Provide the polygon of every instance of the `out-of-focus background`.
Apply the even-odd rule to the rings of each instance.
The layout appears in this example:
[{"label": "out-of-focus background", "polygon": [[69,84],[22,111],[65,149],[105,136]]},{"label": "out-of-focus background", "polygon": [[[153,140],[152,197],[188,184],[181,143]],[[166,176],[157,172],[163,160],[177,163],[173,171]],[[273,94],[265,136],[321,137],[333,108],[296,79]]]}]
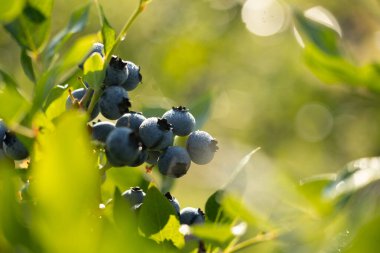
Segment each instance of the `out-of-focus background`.
[{"label": "out-of-focus background", "polygon": [[[146,10],[138,19],[130,30],[125,40],[118,49],[117,54],[140,65],[144,82],[131,94],[134,110],[155,113],[180,105],[191,107],[201,103],[202,113],[208,117],[200,129],[210,132],[219,142],[219,150],[211,163],[204,166],[192,166],[187,176],[177,180],[173,192],[178,199],[183,199],[183,206],[203,206],[206,199],[214,190],[225,184],[240,159],[255,148],[262,147],[253,157],[247,172],[247,203],[269,212],[284,199],[291,187],[285,188],[301,179],[318,173],[335,172],[348,162],[361,157],[376,156],[380,151],[380,133],[378,129],[380,103],[378,96],[365,90],[350,88],[342,85],[328,86],[315,77],[305,65],[301,56],[302,49],[295,39],[288,10],[295,8],[303,11],[315,6],[322,6],[330,11],[340,25],[344,49],[355,63],[362,64],[380,60],[380,3],[374,0],[352,1],[277,1],[273,9],[260,8],[270,1],[257,0],[250,7],[256,11],[256,18],[250,19],[244,8],[245,0],[205,0],[193,1],[153,0]],[[2,28],[0,39],[0,49],[3,68],[13,74],[18,80],[27,82],[18,60],[13,58],[19,54],[17,45]],[[118,32],[137,4],[137,1],[101,0],[107,19]],[[80,6],[82,2],[74,0],[55,0],[52,27],[53,33],[59,31],[66,23],[72,10]],[[99,21],[96,8],[92,8],[85,34],[99,30]]]}]

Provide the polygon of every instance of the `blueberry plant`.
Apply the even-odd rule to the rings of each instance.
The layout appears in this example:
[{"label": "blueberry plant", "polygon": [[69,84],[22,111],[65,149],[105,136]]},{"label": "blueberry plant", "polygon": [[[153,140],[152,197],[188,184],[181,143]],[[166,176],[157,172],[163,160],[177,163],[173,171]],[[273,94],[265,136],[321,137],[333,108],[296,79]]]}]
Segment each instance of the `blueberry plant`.
[{"label": "blueberry plant", "polygon": [[[49,31],[53,0],[0,1],[6,8],[0,10],[0,18],[5,29],[20,47],[22,68],[33,87],[26,87],[0,68],[0,142],[0,252],[236,252],[240,251],[253,252],[260,243],[271,242],[276,245],[271,252],[296,251],[278,246],[287,241],[300,243],[293,237],[305,231],[280,219],[269,219],[248,207],[240,198],[245,167],[257,149],[245,156],[231,173],[230,181],[206,199],[204,206],[197,207],[181,206],[182,201],[171,194],[170,189],[177,179],[186,176],[192,164],[203,165],[211,163],[220,145],[214,136],[199,128],[191,106],[174,105],[162,114],[148,117],[134,107],[132,92],[141,86],[143,78],[139,64],[125,59],[117,53],[131,25],[149,4],[150,0],[141,0],[119,33],[114,30],[106,17],[101,5],[96,1],[87,4],[72,13],[68,25],[50,39]],[[344,226],[335,220],[337,212],[353,205],[364,195],[374,192],[365,189],[379,179],[379,158],[364,158],[348,164],[340,173],[332,175],[319,175],[304,180],[295,186],[298,197],[309,201],[313,215],[306,223],[311,228],[328,228],[329,234],[338,234],[337,240],[325,239],[324,247],[318,248],[321,252],[361,252],[363,239],[371,249],[377,241],[365,239],[367,235],[373,236],[374,225],[379,223],[375,210],[370,210],[372,216],[364,217],[347,212],[347,221],[353,217],[357,220]],[[351,68],[362,74],[356,78],[371,90],[377,91],[379,87],[372,82],[377,65],[370,66],[372,76],[364,77],[364,70],[346,62],[334,49],[338,41],[330,30],[311,21],[295,11],[295,21],[310,42],[306,54],[310,68],[330,80],[345,79]],[[100,21],[100,33],[73,37],[84,30],[92,4],[98,10]],[[347,235],[347,231],[358,232],[353,240]],[[376,200],[376,196],[370,196],[369,200]],[[334,73],[338,68],[340,75]],[[321,221],[317,226],[315,220]]]}]

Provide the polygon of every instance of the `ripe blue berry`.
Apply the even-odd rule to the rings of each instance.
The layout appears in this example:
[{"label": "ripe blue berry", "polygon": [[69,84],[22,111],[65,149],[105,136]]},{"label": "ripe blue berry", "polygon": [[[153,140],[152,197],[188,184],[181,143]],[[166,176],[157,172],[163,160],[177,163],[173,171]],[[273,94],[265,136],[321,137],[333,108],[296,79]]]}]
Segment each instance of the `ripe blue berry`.
[{"label": "ripe blue berry", "polygon": [[115,128],[108,136],[106,140],[106,155],[109,162],[114,166],[118,167],[123,166],[134,163],[138,157],[141,148],[138,140],[136,136],[133,131],[127,128]]},{"label": "ripe blue berry", "polygon": [[191,162],[190,156],[184,148],[177,146],[169,146],[159,158],[158,163],[158,167],[161,174],[177,178],[181,177],[186,174],[190,166]]},{"label": "ripe blue berry", "polygon": [[[80,88],[71,92],[72,97],[69,95],[66,100],[66,110],[70,110],[73,106],[73,98],[79,103],[86,93],[87,90],[84,88]],[[99,106],[97,102],[90,116],[90,120],[92,120],[98,116],[99,112]],[[88,102],[84,105],[84,109],[87,109],[90,103],[90,100],[92,99],[88,99]],[[90,94],[90,97],[92,97],[92,94]]]},{"label": "ripe blue berry", "polygon": [[141,165],[147,160],[148,154],[147,150],[146,149],[142,149],[138,154],[137,158],[132,163],[128,163],[125,165],[132,167],[136,167]]},{"label": "ripe blue berry", "polygon": [[131,187],[131,188],[122,193],[122,195],[128,202],[132,207],[135,206],[142,204],[146,194],[145,193],[140,187]]},{"label": "ripe blue berry", "polygon": [[112,56],[109,65],[106,70],[106,76],[105,74],[104,84],[107,86],[111,86],[120,85],[124,83],[127,80],[128,76],[128,71],[127,62],[116,56]]},{"label": "ripe blue berry", "polygon": [[[7,128],[5,124],[1,118],[0,121],[0,142],[1,144],[4,139],[7,131]],[[1,146],[0,149],[2,149],[2,145],[0,145]]]},{"label": "ripe blue berry", "polygon": [[189,225],[202,224],[205,222],[205,217],[204,213],[200,208],[186,207],[182,209],[180,213],[180,223],[183,224]]},{"label": "ripe blue berry", "polygon": [[197,164],[201,165],[209,163],[213,158],[215,153],[218,149],[217,142],[211,135],[204,131],[194,131],[196,132],[192,132],[189,136],[186,144],[186,148],[190,156],[192,161]]},{"label": "ripe blue berry", "polygon": [[143,121],[139,128],[139,135],[144,145],[150,149],[155,150],[160,150],[164,149],[169,146],[172,145],[174,138],[172,130],[171,124],[168,123],[166,119],[163,119],[155,117],[151,117]]},{"label": "ripe blue berry", "polygon": [[99,100],[99,105],[102,115],[108,119],[115,120],[122,116],[124,113],[128,112],[131,105],[127,91],[123,88],[119,86],[110,86],[105,89]]},{"label": "ripe blue berry", "polygon": [[91,135],[93,140],[97,140],[97,141],[105,143],[107,138],[111,131],[115,129],[115,127],[113,123],[107,122],[98,122],[91,127]]},{"label": "ripe blue berry", "polygon": [[133,131],[138,132],[141,124],[146,118],[140,113],[138,112],[131,111],[127,113],[126,113],[118,119],[116,123],[116,127],[127,127],[132,129]]},{"label": "ripe blue berry", "polygon": [[103,58],[104,54],[103,52],[104,50],[104,45],[101,43],[100,43],[97,42],[93,44],[91,49],[89,53],[86,56],[82,62],[82,63],[79,64],[79,68],[83,69],[84,62],[94,53],[99,53]]},{"label": "ripe blue berry", "polygon": [[123,87],[128,91],[130,91],[136,88],[138,84],[142,81],[142,77],[140,73],[140,67],[133,63],[134,62],[126,61],[128,70],[128,78],[120,85]]},{"label": "ripe blue berry", "polygon": [[173,133],[176,135],[182,136],[186,136],[188,135],[194,130],[195,126],[195,119],[193,116],[186,107],[178,106],[180,107],[172,107],[172,109],[166,112],[162,117],[163,118],[167,119],[167,120],[173,127]]},{"label": "ripe blue berry", "polygon": [[167,192],[165,195],[165,196],[169,201],[172,206],[173,206],[176,211],[176,212],[179,216],[180,212],[180,206],[178,201],[175,197],[170,194],[170,192]]},{"label": "ripe blue berry", "polygon": [[13,133],[7,132],[3,141],[3,147],[5,155],[14,160],[22,160],[26,159],[29,155],[29,153],[27,149],[22,142],[18,140],[18,139]]}]

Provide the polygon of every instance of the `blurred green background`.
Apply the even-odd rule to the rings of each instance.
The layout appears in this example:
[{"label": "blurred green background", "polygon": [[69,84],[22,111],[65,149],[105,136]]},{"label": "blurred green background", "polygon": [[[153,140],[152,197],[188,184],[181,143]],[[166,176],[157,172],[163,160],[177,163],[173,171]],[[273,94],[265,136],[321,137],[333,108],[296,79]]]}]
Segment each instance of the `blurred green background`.
[{"label": "blurred green background", "polygon": [[[272,36],[262,37],[252,34],[243,23],[241,12],[244,0],[201,0],[195,1],[153,0],[146,10],[138,19],[119,48],[117,54],[140,65],[143,77],[143,84],[130,94],[134,110],[152,112],[159,108],[166,110],[172,106],[184,105],[190,107],[198,101],[212,97],[210,105],[203,107],[209,118],[201,128],[212,134],[219,142],[220,149],[212,163],[205,166],[192,166],[187,176],[178,179],[173,192],[184,206],[203,206],[208,196],[227,181],[233,169],[241,158],[256,147],[262,147],[253,157],[247,176],[247,203],[269,213],[285,198],[291,198],[291,187],[283,189],[284,185],[318,173],[335,172],[348,162],[361,157],[377,156],[380,151],[380,133],[378,129],[380,100],[378,95],[359,89],[350,88],[343,85],[327,86],[313,75],[305,65],[301,56],[302,49],[296,42],[292,30],[290,16],[286,21],[289,25],[281,32]],[[318,5],[324,6],[336,17],[342,29],[344,49],[354,62],[362,64],[380,60],[380,3],[374,0],[353,1],[289,1],[281,3],[303,10]],[[2,67],[22,82],[28,82],[23,74],[18,58],[19,52],[16,44],[1,27],[0,47]],[[112,26],[119,31],[138,1],[102,0],[101,4]],[[54,7],[52,27],[53,34],[64,27],[73,9],[82,5],[80,0],[56,0]],[[99,30],[99,20],[94,6],[85,33],[92,33]]]}]

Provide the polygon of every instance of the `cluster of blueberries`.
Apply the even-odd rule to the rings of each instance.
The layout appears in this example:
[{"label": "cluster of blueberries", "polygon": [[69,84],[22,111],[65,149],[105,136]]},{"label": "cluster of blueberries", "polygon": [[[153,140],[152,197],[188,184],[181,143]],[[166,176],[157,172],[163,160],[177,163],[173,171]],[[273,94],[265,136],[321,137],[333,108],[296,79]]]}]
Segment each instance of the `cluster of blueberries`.
[{"label": "cluster of blueberries", "polygon": [[[205,221],[205,215],[203,211],[199,208],[190,207],[186,207],[180,210],[180,205],[178,200],[168,192],[164,195],[168,200],[175,210],[179,218],[181,225],[190,225],[188,226],[199,224],[203,224]],[[144,201],[145,196],[145,192],[139,187],[131,187],[131,188],[123,192],[122,195],[126,201],[130,204],[133,211],[138,211]]]},{"label": "cluster of blueberries", "polygon": [[[157,166],[161,174],[171,177],[178,178],[186,174],[192,162],[202,165],[210,162],[218,148],[217,142],[211,135],[204,131],[195,130],[196,121],[194,117],[187,108],[182,106],[174,107],[166,112],[160,117],[145,117],[141,112],[130,111],[131,105],[128,92],[136,88],[142,79],[139,66],[132,62],[123,60],[113,55],[108,66],[102,88],[102,93],[91,113],[90,120],[95,119],[100,112],[107,120],[95,122],[90,126],[91,135],[93,140],[104,147],[108,163],[112,167],[130,166],[135,167],[146,163]],[[93,92],[87,88],[81,88],[71,92],[66,101],[66,110],[71,108],[80,102],[84,109],[88,108]],[[187,138],[185,147],[173,145],[176,136]],[[91,52],[102,54],[102,44],[95,43]]]}]

